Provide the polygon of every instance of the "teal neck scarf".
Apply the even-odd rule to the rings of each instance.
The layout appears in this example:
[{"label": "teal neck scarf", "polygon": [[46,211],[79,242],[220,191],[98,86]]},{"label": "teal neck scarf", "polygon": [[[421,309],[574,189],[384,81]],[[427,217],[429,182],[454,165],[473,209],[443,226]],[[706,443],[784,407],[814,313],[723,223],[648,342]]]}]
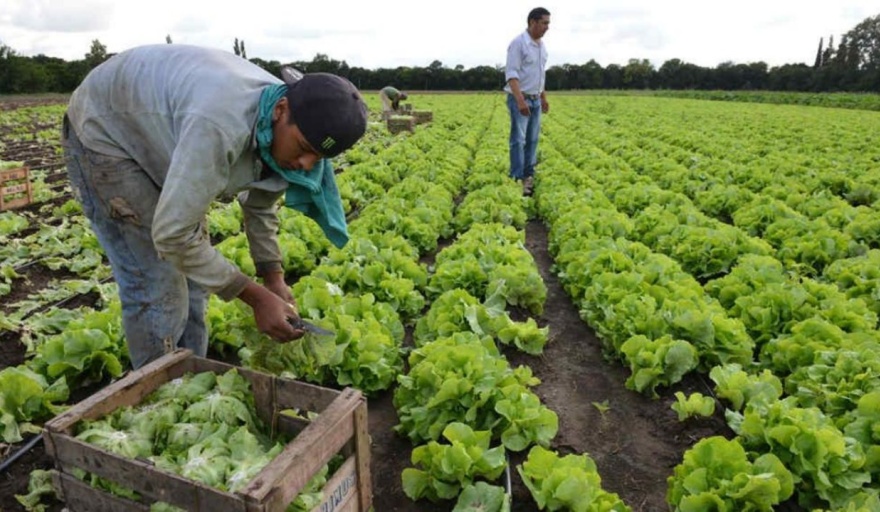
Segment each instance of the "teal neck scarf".
[{"label": "teal neck scarf", "polygon": [[323,159],[318,161],[310,172],[281,169],[271,156],[271,146],[273,138],[272,121],[272,112],[277,102],[283,97],[287,90],[287,85],[268,85],[262,91],[259,103],[255,134],[260,156],[264,163],[288,183],[285,198],[285,205],[301,212],[316,221],[330,241],[339,249],[348,242],[347,222],[339,191],[335,182],[334,170],[328,159]]},{"label": "teal neck scarf", "polygon": [[258,113],[255,134],[260,155],[263,161],[276,172],[283,174],[282,170],[274,160],[271,154],[271,146],[273,138],[272,119],[272,113],[276,104],[285,94],[287,90],[287,84],[280,84],[266,86],[261,93],[258,109]]}]

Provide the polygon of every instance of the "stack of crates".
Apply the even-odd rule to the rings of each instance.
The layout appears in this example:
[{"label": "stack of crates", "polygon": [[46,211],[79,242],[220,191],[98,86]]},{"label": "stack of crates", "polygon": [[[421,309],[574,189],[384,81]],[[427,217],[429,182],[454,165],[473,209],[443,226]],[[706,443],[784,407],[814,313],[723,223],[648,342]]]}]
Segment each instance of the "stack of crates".
[{"label": "stack of crates", "polygon": [[29,174],[29,170],[26,166],[16,167],[4,168],[0,168],[0,211],[4,211],[25,206],[31,203],[33,199]]}]

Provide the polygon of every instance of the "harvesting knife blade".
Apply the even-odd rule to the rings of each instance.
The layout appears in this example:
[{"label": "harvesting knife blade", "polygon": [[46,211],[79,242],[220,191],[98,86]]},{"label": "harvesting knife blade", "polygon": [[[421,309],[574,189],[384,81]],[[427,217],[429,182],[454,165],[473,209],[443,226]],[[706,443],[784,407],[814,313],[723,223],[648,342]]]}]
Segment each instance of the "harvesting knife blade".
[{"label": "harvesting knife blade", "polygon": [[320,335],[335,335],[335,332],[325,329],[306,321],[301,318],[288,318],[288,322],[296,329],[301,330],[315,334]]}]

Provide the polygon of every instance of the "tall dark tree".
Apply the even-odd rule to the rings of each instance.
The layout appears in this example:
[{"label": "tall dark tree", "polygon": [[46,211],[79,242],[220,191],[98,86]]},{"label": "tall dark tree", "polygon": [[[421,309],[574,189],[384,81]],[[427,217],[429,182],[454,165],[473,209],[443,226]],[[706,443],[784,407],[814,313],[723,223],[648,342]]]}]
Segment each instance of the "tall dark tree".
[{"label": "tall dark tree", "polygon": [[825,49],[822,55],[822,67],[829,65],[832,61],[834,57],[834,38],[832,34],[829,38],[828,46]]},{"label": "tall dark tree", "polygon": [[820,37],[819,45],[815,59],[814,68],[818,68],[822,67],[823,63],[823,44],[824,38]]},{"label": "tall dark tree", "polygon": [[235,37],[233,50],[235,55],[247,59],[244,40],[240,40]]},{"label": "tall dark tree", "polygon": [[13,92],[13,81],[17,72],[18,62],[17,55],[14,49],[4,44],[0,44],[0,93],[8,93]]}]

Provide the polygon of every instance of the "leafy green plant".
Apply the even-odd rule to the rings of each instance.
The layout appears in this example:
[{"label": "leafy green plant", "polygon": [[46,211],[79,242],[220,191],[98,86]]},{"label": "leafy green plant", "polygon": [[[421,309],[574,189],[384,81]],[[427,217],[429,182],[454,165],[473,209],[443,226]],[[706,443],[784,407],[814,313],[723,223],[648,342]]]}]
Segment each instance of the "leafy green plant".
[{"label": "leafy green plant", "polygon": [[711,397],[704,396],[700,393],[692,393],[687,396],[681,391],[675,393],[676,401],[672,403],[671,407],[678,415],[679,422],[690,418],[699,416],[704,417],[712,416],[715,410],[715,400]]},{"label": "leafy green plant", "polygon": [[452,512],[510,512],[511,508],[510,500],[505,491],[502,487],[491,485],[481,481],[465,486],[463,489]]},{"label": "leafy green plant", "polygon": [[552,511],[563,510],[575,512],[627,512],[631,510],[616,494],[605,491],[602,486],[595,462],[586,454],[576,455],[572,454],[561,457],[555,452],[536,445],[530,450],[526,459],[517,469],[524,482],[537,504],[539,509]]},{"label": "leafy green plant", "polygon": [[410,459],[416,468],[405,468],[402,473],[403,489],[407,496],[414,500],[426,498],[432,501],[456,498],[464,486],[472,484],[476,478],[483,478],[491,481],[497,479],[506,467],[504,446],[490,447],[492,431],[475,431],[465,424],[458,422],[452,422],[444,429],[442,435],[450,444],[443,444],[433,441],[415,448]]},{"label": "leafy green plant", "polygon": [[683,340],[676,340],[668,335],[650,341],[646,336],[638,335],[632,337],[621,346],[621,351],[629,365],[632,373],[626,382],[627,388],[657,397],[656,386],[668,386],[680,381],[684,375],[696,368],[699,361],[697,349],[691,344]]},{"label": "leafy green plant", "polygon": [[529,388],[540,383],[526,366],[511,369],[507,361],[501,357],[495,344],[488,336],[482,338],[471,332],[464,332],[438,339],[413,351],[409,356],[410,373],[399,376],[393,399],[400,421],[395,430],[407,436],[414,442],[437,440],[447,425],[453,422],[464,422],[477,430],[489,430],[511,450],[522,450],[531,442],[546,444],[556,435],[558,424],[557,415],[545,407]]},{"label": "leafy green plant", "polygon": [[735,440],[731,441],[719,436],[713,436],[699,441],[684,454],[683,462],[674,468],[674,474],[668,478],[667,502],[676,510],[688,511],[709,510],[746,510],[772,512],[774,506],[788,499],[794,492],[794,477],[779,458],[769,453],[750,460],[744,448]]}]

